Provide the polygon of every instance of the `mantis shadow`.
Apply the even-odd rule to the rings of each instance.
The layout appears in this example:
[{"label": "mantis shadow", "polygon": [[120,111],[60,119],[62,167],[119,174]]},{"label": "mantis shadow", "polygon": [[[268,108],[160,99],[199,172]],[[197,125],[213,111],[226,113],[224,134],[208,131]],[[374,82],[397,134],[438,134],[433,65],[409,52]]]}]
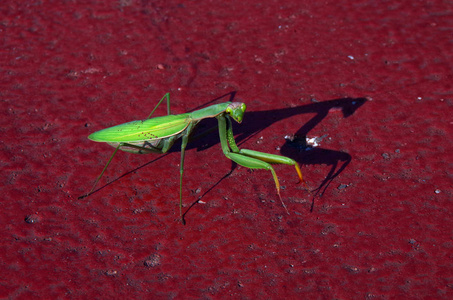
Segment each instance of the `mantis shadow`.
[{"label": "mantis shadow", "polygon": [[[244,143],[266,128],[279,121],[303,114],[311,114],[315,113],[314,117],[300,127],[293,135],[299,138],[306,137],[309,131],[318,125],[328,114],[330,110],[337,109],[341,109],[344,119],[350,116],[368,100],[365,98],[342,98],[298,106],[289,108],[277,109],[262,111],[256,111],[246,112],[242,125],[234,124],[233,129],[235,135],[235,139],[238,145]],[[209,135],[201,141],[192,142],[188,145],[187,149],[197,148],[198,151],[202,151],[211,147],[219,143],[218,135],[210,134],[213,128],[217,128],[216,126],[217,122],[212,119],[207,119],[199,122],[197,129],[204,132],[209,131]],[[176,147],[173,147],[172,151],[176,151]],[[300,143],[300,140],[296,141]]]}]

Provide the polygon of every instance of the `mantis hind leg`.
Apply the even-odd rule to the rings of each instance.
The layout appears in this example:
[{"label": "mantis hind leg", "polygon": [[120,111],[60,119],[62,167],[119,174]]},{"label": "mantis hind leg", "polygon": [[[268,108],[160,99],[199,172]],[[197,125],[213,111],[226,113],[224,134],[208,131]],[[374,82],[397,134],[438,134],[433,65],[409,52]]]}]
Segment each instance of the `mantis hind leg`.
[{"label": "mantis hind leg", "polygon": [[167,98],[167,114],[169,115],[171,114],[170,107],[170,100],[169,93],[166,93],[158,103],[147,118],[148,119],[152,116],[155,111],[165,98],[166,100]]},{"label": "mantis hind leg", "polygon": [[[156,153],[161,154],[166,153],[173,144],[177,138],[177,136],[173,136],[175,137],[171,137],[164,141],[162,147],[155,147],[151,144],[140,146],[129,143],[120,143],[116,146],[111,144],[110,145],[114,146],[115,150],[105,166],[101,173],[97,178],[90,192],[86,194],[79,197],[79,199],[85,198],[93,193],[97,184],[102,177],[113,158],[116,154],[118,150],[121,150],[127,152],[139,154]],[[187,140],[186,143],[187,145]],[[185,145],[184,148],[185,150]],[[183,158],[182,161],[183,163]]]},{"label": "mantis hind leg", "polygon": [[79,197],[78,199],[82,199],[90,195],[94,190],[97,184],[102,177],[104,173],[119,149],[122,145],[121,142],[116,148],[114,152],[108,161],[101,173],[97,178],[92,188],[89,193],[86,194]]}]

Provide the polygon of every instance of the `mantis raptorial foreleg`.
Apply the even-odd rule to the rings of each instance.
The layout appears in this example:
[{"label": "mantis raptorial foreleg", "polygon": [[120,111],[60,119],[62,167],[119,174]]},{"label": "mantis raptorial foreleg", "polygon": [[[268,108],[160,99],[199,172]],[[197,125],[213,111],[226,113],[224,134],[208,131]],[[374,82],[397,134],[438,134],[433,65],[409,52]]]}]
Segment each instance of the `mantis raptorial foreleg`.
[{"label": "mantis raptorial foreleg", "polygon": [[256,158],[272,164],[280,164],[293,165],[295,168],[301,183],[303,183],[307,191],[310,193],[309,187],[303,179],[303,177],[299,164],[295,161],[294,160],[287,157],[276,155],[245,149],[240,149],[239,153],[243,154],[247,156]]},{"label": "mantis raptorial foreleg", "polygon": [[262,169],[271,171],[279,198],[283,206],[289,215],[289,212],[280,195],[280,184],[274,169],[270,164],[286,164],[295,166],[300,182],[304,183],[305,186],[309,192],[308,186],[304,182],[300,168],[297,162],[287,157],[260,152],[246,149],[239,149],[234,139],[231,121],[228,116],[221,115],[217,117],[219,125],[219,133],[222,149],[226,157],[243,166],[252,169]]},{"label": "mantis raptorial foreleg", "polygon": [[252,169],[263,169],[271,171],[272,174],[274,179],[277,191],[277,193],[281,202],[283,206],[289,215],[289,212],[281,197],[280,192],[280,186],[277,175],[276,175],[275,171],[272,166],[268,163],[242,154],[231,152],[229,153],[225,153],[225,156],[230,159],[242,166]]}]

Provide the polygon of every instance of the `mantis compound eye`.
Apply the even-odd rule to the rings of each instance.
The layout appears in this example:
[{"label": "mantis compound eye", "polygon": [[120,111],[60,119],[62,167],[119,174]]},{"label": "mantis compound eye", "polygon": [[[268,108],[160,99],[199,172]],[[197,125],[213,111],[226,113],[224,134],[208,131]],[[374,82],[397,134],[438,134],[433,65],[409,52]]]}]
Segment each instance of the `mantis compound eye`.
[{"label": "mantis compound eye", "polygon": [[241,123],[243,118],[244,113],[246,108],[245,104],[240,102],[233,102],[226,108],[225,112],[229,114],[236,122]]}]

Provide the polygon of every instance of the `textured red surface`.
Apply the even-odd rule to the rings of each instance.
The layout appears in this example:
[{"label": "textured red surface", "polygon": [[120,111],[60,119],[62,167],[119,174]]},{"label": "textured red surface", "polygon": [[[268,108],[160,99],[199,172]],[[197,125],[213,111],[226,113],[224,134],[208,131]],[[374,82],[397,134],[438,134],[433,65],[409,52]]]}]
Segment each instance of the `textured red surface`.
[{"label": "textured red surface", "polygon": [[[169,298],[351,298],[449,298],[453,296],[452,237],[452,58],[453,10],[445,1],[323,1],[315,4],[310,1],[131,1],[43,1],[28,5],[5,0],[1,5],[1,159],[2,169],[0,297],[150,298]],[[241,147],[289,156],[301,162],[303,174],[316,195],[313,200],[299,184],[292,166],[275,167],[283,186],[282,196],[292,214],[287,215],[277,198],[271,174],[234,166],[223,155],[215,132],[193,143],[186,152],[184,195],[185,209],[201,197],[186,214],[186,227],[178,222],[179,146],[164,156],[118,153],[94,195],[80,201],[78,197],[89,190],[114,149],[87,139],[88,134],[109,126],[146,117],[165,92],[171,92],[173,113],[188,112],[230,92],[249,106],[243,124],[233,126]],[[312,137],[327,135],[318,149],[306,152],[285,143],[284,136],[297,134]]]}]

